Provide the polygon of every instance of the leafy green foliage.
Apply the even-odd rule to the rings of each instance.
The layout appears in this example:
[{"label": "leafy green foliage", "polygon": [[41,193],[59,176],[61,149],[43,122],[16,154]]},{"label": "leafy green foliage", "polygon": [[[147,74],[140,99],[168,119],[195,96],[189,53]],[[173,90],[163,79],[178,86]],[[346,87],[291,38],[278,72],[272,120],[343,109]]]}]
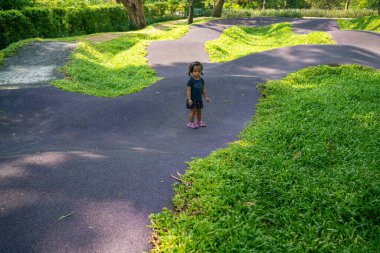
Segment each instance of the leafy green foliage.
[{"label": "leafy green foliage", "polygon": [[22,9],[26,7],[32,6],[34,5],[34,1],[32,0],[0,0],[0,10],[11,10]]},{"label": "leafy green foliage", "polygon": [[95,5],[106,4],[110,4],[116,2],[112,0],[35,0],[36,4],[41,6],[56,7],[82,7]]},{"label": "leafy green foliage", "polygon": [[[344,0],[266,0],[265,7],[267,9],[298,9],[309,8],[330,9],[344,9],[346,1]],[[227,8],[233,8],[237,9],[241,8],[254,9],[262,9],[263,5],[263,0],[250,1],[252,0],[226,0],[224,6]],[[378,0],[350,0],[350,8],[355,9],[376,9],[378,5]],[[207,4],[212,3],[212,0],[204,0]]]},{"label": "leafy green foliage", "polygon": [[378,12],[374,10],[362,9],[351,9],[347,11],[336,9],[332,10],[324,9],[268,9],[264,10],[252,9],[224,9],[222,15],[223,18],[232,17],[230,18],[243,17],[261,17],[265,16],[276,17],[315,17],[338,18],[356,18],[366,16],[376,16]]},{"label": "leafy green foliage", "polygon": [[71,62],[64,70],[69,78],[53,81],[53,85],[68,91],[83,93],[91,95],[106,97],[113,97],[133,93],[138,91],[158,81],[155,70],[148,66],[147,61],[145,57],[147,53],[146,48],[149,43],[154,40],[163,40],[176,39],[182,36],[188,31],[189,27],[185,21],[174,21],[161,24],[160,28],[156,28],[157,25],[151,26],[142,30],[125,33],[122,37],[101,43],[95,44],[89,41],[81,42],[73,56]]},{"label": "leafy green foliage", "polygon": [[292,30],[290,23],[279,23],[268,26],[258,27],[251,27],[237,26],[226,29],[218,39],[206,42],[206,49],[210,56],[211,61],[218,62],[223,62],[232,60],[250,54],[281,47],[298,45],[303,44],[332,44],[334,43],[329,35],[324,32],[315,32],[305,35],[295,34]]},{"label": "leafy green foliage", "polygon": [[326,9],[330,9],[338,7],[340,7],[339,5],[344,1],[338,0],[308,0],[310,7],[315,8]]},{"label": "leafy green foliage", "polygon": [[129,22],[124,8],[117,6],[95,6],[96,7],[73,8],[75,9],[65,8],[27,8],[20,11],[13,10],[11,11],[0,11],[0,48],[3,48],[12,43],[22,39],[37,37],[59,37],[64,36],[85,34],[98,32],[123,31],[129,30]]},{"label": "leafy green foliage", "polygon": [[379,4],[378,0],[351,0],[351,7],[354,8],[368,8],[377,9]]},{"label": "leafy green foliage", "polygon": [[380,16],[371,16],[367,17],[364,17],[356,19],[350,20],[338,20],[338,22],[340,29],[344,29],[345,30],[349,29],[356,30],[366,30],[380,32]]},{"label": "leafy green foliage", "polygon": [[[12,43],[23,39],[37,37],[50,38],[57,37],[81,35],[86,34],[104,32],[125,31],[130,30],[130,26],[126,11],[121,5],[99,5],[95,6],[85,5],[80,5],[81,7],[72,8],[60,7],[41,7],[25,8],[19,11],[15,10],[7,11],[0,11],[0,49]],[[160,12],[155,5],[145,5],[145,13],[149,24],[165,21],[180,19],[184,12],[179,14],[171,15],[164,10]]]},{"label": "leafy green foliage", "polygon": [[14,10],[9,11],[0,11],[0,49],[4,48],[11,43],[27,38],[33,37],[33,26],[29,20],[29,19],[24,16],[20,11]]},{"label": "leafy green foliage", "polygon": [[180,178],[184,184],[177,185],[173,211],[166,209],[150,217],[156,238],[155,252],[378,252],[380,240],[380,170],[379,165],[380,141],[380,71],[356,65],[347,65],[338,67],[321,66],[304,69],[291,74],[280,81],[271,81],[259,86],[264,97],[258,105],[256,114],[249,126],[240,134],[240,140],[230,144],[228,148],[217,150],[208,157],[192,161],[186,173]]}]

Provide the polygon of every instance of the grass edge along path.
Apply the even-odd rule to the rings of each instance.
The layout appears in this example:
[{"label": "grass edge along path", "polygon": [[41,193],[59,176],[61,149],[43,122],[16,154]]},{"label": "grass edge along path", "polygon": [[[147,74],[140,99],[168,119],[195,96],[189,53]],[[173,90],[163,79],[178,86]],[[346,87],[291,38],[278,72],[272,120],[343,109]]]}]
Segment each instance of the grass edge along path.
[{"label": "grass edge along path", "polygon": [[166,209],[159,213],[151,215],[154,248],[152,252],[285,252],[378,252],[380,245],[380,173],[379,169],[380,137],[380,70],[356,65],[344,65],[338,67],[320,66],[303,69],[291,74],[279,81],[271,81],[258,86],[263,97],[257,106],[256,114],[251,122],[240,135],[240,140],[214,152],[206,158],[196,159],[189,163],[189,168],[181,178],[181,184],[177,184],[173,200],[174,211]]},{"label": "grass edge along path", "polygon": [[5,58],[9,57],[17,53],[19,49],[33,42],[38,41],[42,41],[42,39],[38,38],[30,38],[32,39],[27,39],[16,42],[11,44],[7,47],[1,50],[0,51],[0,65],[4,64]]},{"label": "grass edge along path", "polygon": [[[181,38],[189,29],[190,25],[188,25],[186,20],[172,21],[155,24],[141,30],[125,32],[124,36],[100,43],[94,43],[88,40],[81,41],[72,57],[72,61],[62,69],[66,75],[65,79],[56,80],[52,82],[53,85],[67,91],[74,92],[103,97],[112,97],[129,94],[139,91],[162,79],[156,76],[156,71],[148,65],[148,61],[145,56],[147,55],[147,47],[152,41],[163,40],[172,40]],[[208,21],[212,18],[203,18],[195,20],[194,24]]]},{"label": "grass edge along path", "polygon": [[380,32],[380,16],[365,16],[367,17],[363,17],[349,20],[337,20],[340,29],[345,30],[365,30],[369,31]]},{"label": "grass edge along path", "polygon": [[217,39],[206,42],[205,48],[209,55],[212,62],[226,62],[251,54],[282,47],[293,46],[307,44],[335,44],[330,35],[325,32],[313,32],[305,35],[293,33],[291,24],[285,22],[283,23],[278,23],[266,26],[257,27],[241,26],[234,26],[224,30],[220,37]]}]

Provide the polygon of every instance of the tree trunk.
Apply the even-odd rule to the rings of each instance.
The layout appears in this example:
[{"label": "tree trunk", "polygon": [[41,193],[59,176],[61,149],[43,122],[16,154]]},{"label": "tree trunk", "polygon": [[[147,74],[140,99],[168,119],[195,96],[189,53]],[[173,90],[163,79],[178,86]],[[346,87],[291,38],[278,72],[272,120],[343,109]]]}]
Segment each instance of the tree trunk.
[{"label": "tree trunk", "polygon": [[262,0],[262,10],[265,10],[266,4],[266,0]]},{"label": "tree trunk", "polygon": [[190,0],[189,5],[189,13],[188,20],[188,24],[192,24],[193,23],[194,9],[194,0]]},{"label": "tree trunk", "polygon": [[345,11],[348,11],[350,3],[350,0],[346,0],[345,9]]},{"label": "tree trunk", "polygon": [[224,3],[225,0],[218,0],[216,4],[214,9],[213,10],[212,17],[221,17],[223,7]]},{"label": "tree trunk", "polygon": [[117,0],[118,3],[122,3],[127,10],[128,15],[132,26],[139,29],[146,27],[146,21],[144,13],[143,4],[143,0]]}]

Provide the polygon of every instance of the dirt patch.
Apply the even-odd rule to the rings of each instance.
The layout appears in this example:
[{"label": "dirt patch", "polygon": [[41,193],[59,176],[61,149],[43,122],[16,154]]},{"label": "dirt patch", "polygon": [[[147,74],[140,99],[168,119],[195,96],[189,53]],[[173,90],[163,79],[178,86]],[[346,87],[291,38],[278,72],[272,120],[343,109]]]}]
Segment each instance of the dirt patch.
[{"label": "dirt patch", "polygon": [[34,87],[47,86],[51,80],[62,78],[63,74],[57,68],[64,66],[69,60],[69,58],[76,45],[75,43],[59,42],[36,42],[28,45],[19,50],[19,52],[15,55],[6,59],[4,64],[0,68],[0,89],[7,89],[27,87]]},{"label": "dirt patch", "polygon": [[120,37],[126,35],[126,33],[112,33],[110,34],[105,34],[92,36],[87,39],[91,41],[91,42],[98,43],[99,43],[115,39]]}]

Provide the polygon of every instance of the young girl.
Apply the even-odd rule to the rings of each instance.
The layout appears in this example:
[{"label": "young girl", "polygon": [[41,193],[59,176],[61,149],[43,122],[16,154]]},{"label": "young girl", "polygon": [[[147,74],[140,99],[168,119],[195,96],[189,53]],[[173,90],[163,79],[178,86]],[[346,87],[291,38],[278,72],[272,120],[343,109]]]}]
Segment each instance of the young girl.
[{"label": "young girl", "polygon": [[[210,100],[206,94],[206,89],[204,84],[204,80],[199,76],[203,75],[203,67],[201,63],[197,61],[190,63],[188,74],[191,77],[187,84],[187,95],[186,108],[190,109],[189,120],[187,126],[194,129],[200,127],[206,127],[205,121],[202,121],[202,109],[203,107],[202,94],[208,103]],[[198,121],[194,121],[196,115]]]}]

